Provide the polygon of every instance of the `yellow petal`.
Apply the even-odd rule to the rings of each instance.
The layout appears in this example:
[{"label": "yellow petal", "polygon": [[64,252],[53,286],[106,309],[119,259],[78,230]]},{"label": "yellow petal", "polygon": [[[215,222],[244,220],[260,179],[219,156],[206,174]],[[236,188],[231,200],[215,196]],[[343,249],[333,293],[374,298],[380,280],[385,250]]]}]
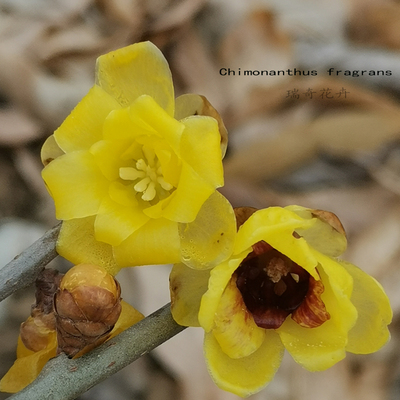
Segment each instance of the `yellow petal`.
[{"label": "yellow petal", "polygon": [[55,131],[54,136],[57,143],[64,152],[70,152],[80,150],[88,150],[90,146],[102,138],[103,124],[107,116],[112,110],[120,108],[119,103],[103,90],[96,85],[91,88],[87,94],[64,121],[60,127]]},{"label": "yellow petal", "polygon": [[143,226],[149,219],[143,212],[139,206],[125,205],[116,202],[108,196],[105,196],[101,204],[95,220],[95,236],[97,240],[116,246],[120,244],[124,240],[134,232]]},{"label": "yellow petal", "polygon": [[171,115],[174,115],[174,93],[171,75],[168,64],[160,50],[150,42],[141,42],[109,53],[98,58],[96,66],[96,83],[117,100],[121,105],[125,107],[132,103],[135,99],[144,94],[149,95],[155,99],[159,105]]},{"label": "yellow petal", "polygon": [[158,218],[161,216],[172,221],[185,223],[193,221],[204,203],[207,199],[215,190],[213,186],[199,177],[191,167],[185,163],[183,163],[180,178],[177,189],[172,194],[166,203],[164,209],[160,210],[158,205],[143,210],[145,214],[152,218]]},{"label": "yellow petal", "polygon": [[129,108],[129,117],[138,128],[138,134],[147,135],[151,133],[157,137],[166,141],[173,148],[175,152],[178,152],[182,134],[185,128],[184,124],[183,124],[172,117],[151,97],[147,95],[141,95]]},{"label": "yellow petal", "polygon": [[115,202],[123,206],[134,208],[138,208],[138,202],[135,196],[133,189],[134,184],[126,185],[119,182],[112,182],[109,187],[109,194],[111,199]]},{"label": "yellow petal", "polygon": [[204,351],[209,372],[216,384],[222,389],[236,394],[243,397],[246,397],[259,391],[271,381],[281,363],[284,348],[277,334],[272,330],[266,330],[265,335],[265,340],[259,349],[252,354],[246,357],[238,359],[232,359],[222,351],[217,341],[212,333],[205,334],[204,347]]},{"label": "yellow petal", "polygon": [[176,223],[161,218],[154,220],[149,220],[146,224],[136,231],[118,246],[114,246],[114,252],[117,263],[123,267],[154,264],[163,264],[176,263],[180,262],[180,255],[178,229]]},{"label": "yellow petal", "polygon": [[217,121],[220,135],[220,145],[221,149],[222,157],[224,157],[226,152],[228,139],[228,133],[224,124],[221,117],[218,112],[210,103],[205,97],[200,95],[194,94],[185,94],[180,96],[176,99],[175,106],[175,119],[181,120],[187,117],[196,115],[213,117]]},{"label": "yellow petal", "polygon": [[349,333],[349,341],[347,345],[346,350],[353,353],[362,354],[366,354],[374,352],[381,348],[389,339],[390,335],[387,326],[392,321],[392,312],[388,298],[380,284],[372,277],[367,274],[357,267],[347,262],[340,262],[343,267],[350,273],[353,278],[354,284],[351,300],[357,309],[358,313],[358,318],[356,323]]},{"label": "yellow petal", "polygon": [[57,242],[57,252],[63,257],[75,264],[93,264],[102,266],[109,274],[116,275],[120,268],[116,263],[114,259],[113,250],[111,245],[95,240],[94,227],[95,216],[91,217],[63,221],[61,230]]},{"label": "yellow petal", "polygon": [[144,318],[144,315],[138,311],[133,307],[122,299],[121,304],[122,308],[121,313],[113,329],[110,334],[110,338],[108,340],[117,335],[131,326],[135,324]]},{"label": "yellow petal", "polygon": [[164,210],[168,205],[174,197],[174,193],[171,194],[171,195],[164,199],[157,202],[155,205],[147,207],[143,207],[143,212],[148,218],[157,219],[162,218],[163,216]]},{"label": "yellow petal", "polygon": [[203,295],[199,312],[199,323],[207,333],[214,327],[214,317],[216,312],[222,295],[235,270],[237,269],[239,265],[249,252],[245,252],[237,256],[236,258],[232,258],[221,263],[211,270],[210,275],[207,292]]},{"label": "yellow petal", "polygon": [[126,150],[132,144],[126,140],[116,141],[118,140],[101,140],[93,145],[90,149],[90,152],[93,156],[98,167],[104,176],[109,180],[114,181],[120,178],[119,171],[121,167],[127,167],[132,165],[132,160],[123,160],[122,157]]},{"label": "yellow petal", "polygon": [[179,95],[175,100],[175,117],[177,120],[181,120],[190,116],[197,115],[206,115],[202,113],[204,106],[204,101],[205,97],[200,95],[189,93],[190,94]]},{"label": "yellow petal", "polygon": [[[347,248],[347,241],[346,236],[339,220],[334,214],[324,211],[308,209],[300,206],[289,206],[284,208],[290,210],[305,219],[314,219],[315,223],[310,228],[306,229],[300,228],[296,229],[296,232],[305,239],[307,243],[322,253],[334,257],[336,257],[342,254]],[[337,220],[333,222],[339,223],[336,229],[323,218],[324,213]]]},{"label": "yellow petal", "polygon": [[348,339],[346,334],[338,331],[332,322],[328,321],[319,327],[315,328],[305,328],[300,326],[290,318],[287,318],[283,325],[277,330],[284,345],[295,361],[305,368],[310,371],[322,371],[331,367],[346,356],[345,348]]},{"label": "yellow petal", "polygon": [[182,123],[173,118],[151,97],[147,95],[143,95],[139,97],[128,107],[110,112],[104,122],[103,135],[104,140],[130,141],[134,141],[141,137],[148,137],[153,135],[160,139],[166,139],[169,143],[173,145],[174,149],[178,150],[181,137],[184,127]]},{"label": "yellow petal", "polygon": [[222,158],[220,147],[220,136],[217,121],[209,117],[193,116],[180,121],[185,125],[185,129],[182,135],[180,152],[182,159],[186,161],[194,170],[198,175],[216,188],[224,185],[223,175]]},{"label": "yellow petal", "polygon": [[[19,354],[26,354],[28,355],[18,357],[11,368],[3,377],[0,382],[0,391],[11,393],[15,393],[21,390],[34,381],[49,359],[56,356],[57,343],[56,336],[56,332],[51,332],[49,335],[49,339],[47,347],[41,351],[35,352],[20,350]],[[18,341],[18,348],[25,347],[19,336]]]},{"label": "yellow petal", "polygon": [[[154,99],[146,95],[142,95],[132,104],[127,108],[111,112],[106,119],[104,125],[104,140],[118,143],[114,146],[120,146],[124,141],[132,145],[136,142],[142,145],[145,144],[156,149],[173,149],[176,154],[179,150],[182,134],[185,128],[184,124],[174,119],[164,110],[158,105]],[[123,158],[128,160],[129,154],[124,154]],[[128,145],[125,149],[130,152]]]},{"label": "yellow petal", "polygon": [[289,210],[278,207],[269,207],[269,208],[256,211],[239,229],[236,240],[234,253],[236,254],[247,249],[250,251],[252,245],[259,241],[263,240],[306,270],[318,281],[319,277],[315,269],[318,263],[312,251],[304,238],[296,238],[292,233],[299,228],[307,229],[315,223],[315,220],[305,220]]},{"label": "yellow petal", "polygon": [[265,334],[266,330],[259,327],[255,324],[253,317],[245,305],[241,294],[237,287],[235,278],[232,278],[226,287],[222,295],[215,314],[214,321],[215,326],[212,331],[223,352],[231,358],[236,359],[246,357],[258,350],[265,338]]},{"label": "yellow petal", "polygon": [[164,179],[175,187],[179,186],[178,185],[181,172],[181,161],[176,154],[172,150],[170,146],[166,143],[160,141],[155,144],[154,149],[157,156],[160,162],[162,168],[162,172]]},{"label": "yellow petal", "polygon": [[320,371],[329,368],[345,357],[345,350],[347,343],[349,330],[353,327],[357,317],[357,311],[350,300],[350,296],[352,288],[352,278],[343,267],[335,261],[326,256],[321,255],[321,265],[318,269],[324,286],[324,291],[321,296],[326,308],[330,315],[330,319],[318,327],[312,328],[301,327],[288,316],[284,323],[277,331],[284,345],[296,362],[300,364],[305,368],[311,371]]},{"label": "yellow petal", "polygon": [[96,164],[94,157],[88,151],[76,151],[59,157],[46,166],[42,172],[42,176],[52,197],[53,197],[56,207],[56,218],[64,220],[86,217],[97,213],[103,197],[108,193],[109,182],[100,171]]},{"label": "yellow petal", "polygon": [[170,275],[171,310],[174,320],[179,324],[183,326],[200,326],[198,319],[198,314],[200,306],[201,298],[207,289],[210,272],[209,270],[194,270],[181,263],[182,264],[175,264],[172,269]]},{"label": "yellow petal", "polygon": [[130,142],[134,141],[139,136],[145,134],[151,134],[155,132],[140,118],[132,118],[132,107],[135,107],[135,103],[128,107],[112,111],[107,117],[104,122],[103,131],[103,140],[123,142],[125,141]]},{"label": "yellow petal", "polygon": [[63,150],[60,148],[55,140],[54,135],[50,135],[46,140],[42,147],[41,152],[41,160],[44,166],[45,166],[55,159],[64,154],[65,154]]},{"label": "yellow petal", "polygon": [[228,258],[232,252],[236,233],[236,219],[231,205],[217,190],[204,203],[193,222],[186,224],[179,224],[178,227],[181,240],[181,247],[182,261],[191,268],[200,269],[207,269],[213,267]]}]

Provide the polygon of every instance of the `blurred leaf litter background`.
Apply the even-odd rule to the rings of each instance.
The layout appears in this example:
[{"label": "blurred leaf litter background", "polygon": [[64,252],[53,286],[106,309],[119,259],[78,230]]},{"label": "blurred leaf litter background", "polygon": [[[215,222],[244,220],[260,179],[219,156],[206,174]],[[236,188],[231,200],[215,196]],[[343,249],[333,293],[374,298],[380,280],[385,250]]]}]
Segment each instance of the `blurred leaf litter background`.
[{"label": "blurred leaf litter background", "polygon": [[[400,2],[392,0],[257,0],[0,0],[0,265],[4,265],[56,223],[53,203],[42,182],[39,154],[42,143],[65,118],[93,84],[95,59],[106,52],[141,40],[151,40],[161,49],[170,63],[177,95],[192,92],[205,95],[220,112],[229,131],[229,150],[225,159],[226,183],[222,191],[235,206],[261,207],[295,204],[334,212],[342,219],[350,242],[345,257],[378,279],[387,291],[394,310],[391,342],[376,355],[350,356],[326,372],[312,373],[304,370],[287,355],[272,384],[251,398],[258,400],[390,400],[398,399],[400,392],[400,293],[400,153]],[[238,397],[219,390],[207,375],[202,353],[202,329],[189,329],[83,395],[81,399],[129,399],[230,400]],[[147,314],[168,303],[168,266],[126,269],[119,275],[124,299]],[[34,299],[34,288],[14,294],[0,305],[0,372],[3,376],[14,360],[19,325],[28,315]],[[52,266],[65,271],[69,263],[56,259]],[[286,74],[271,75],[282,69]],[[0,400],[9,396],[0,393]]]}]

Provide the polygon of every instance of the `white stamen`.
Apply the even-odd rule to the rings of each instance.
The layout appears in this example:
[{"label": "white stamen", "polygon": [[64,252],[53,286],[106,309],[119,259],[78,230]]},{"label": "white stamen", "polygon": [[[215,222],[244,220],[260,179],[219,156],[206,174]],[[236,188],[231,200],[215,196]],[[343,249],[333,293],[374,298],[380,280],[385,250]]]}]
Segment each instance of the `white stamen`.
[{"label": "white stamen", "polygon": [[157,180],[157,174],[154,169],[155,168],[148,167],[147,172],[148,175],[153,182],[156,182]]},{"label": "white stamen", "polygon": [[134,190],[135,190],[138,192],[144,192],[146,189],[148,185],[151,181],[151,179],[147,176],[141,180],[134,186]]},{"label": "white stamen", "polygon": [[146,201],[149,201],[154,199],[156,195],[155,184],[153,181],[151,181],[148,186],[143,195],[142,194],[142,199]]},{"label": "white stamen", "polygon": [[166,182],[162,176],[159,176],[157,179],[157,181],[165,191],[166,189],[167,191],[172,189],[173,187],[170,183]]},{"label": "white stamen", "polygon": [[299,275],[294,273],[290,273],[290,274],[297,284],[299,281]]},{"label": "white stamen", "polygon": [[137,160],[134,167],[123,167],[119,168],[119,175],[121,179],[133,181],[139,180],[134,186],[134,190],[139,193],[142,193],[141,198],[145,201],[152,201],[158,194],[161,195],[161,188],[167,191],[173,190],[173,185],[165,181],[160,163],[156,156],[154,149],[144,144],[142,150],[144,157]]},{"label": "white stamen", "polygon": [[142,171],[146,171],[147,167],[147,166],[146,162],[142,159],[139,159],[136,163],[136,167],[137,169]]},{"label": "white stamen", "polygon": [[144,171],[139,171],[136,169],[132,167],[121,167],[119,170],[119,175],[122,179],[127,180],[135,180],[140,178],[144,178],[146,175]]}]

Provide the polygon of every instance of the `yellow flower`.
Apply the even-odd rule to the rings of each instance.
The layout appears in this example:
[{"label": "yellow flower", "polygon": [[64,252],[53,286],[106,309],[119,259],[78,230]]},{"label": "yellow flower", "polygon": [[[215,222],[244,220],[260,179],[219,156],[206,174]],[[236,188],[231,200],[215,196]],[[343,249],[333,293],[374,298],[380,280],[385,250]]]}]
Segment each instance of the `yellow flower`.
[{"label": "yellow flower", "polygon": [[[211,262],[218,253],[221,260],[231,252],[229,232],[233,235],[233,217],[229,204],[215,189],[223,185],[222,158],[226,148],[227,134],[219,115],[205,98],[195,95],[183,95],[175,100],[170,70],[161,52],[151,42],[143,42],[120,49],[97,58],[96,83],[63,123],[45,143],[42,150],[42,160],[45,165],[42,176],[55,203],[57,219],[64,220],[57,247],[59,254],[75,263],[93,262],[102,266],[115,275],[121,267],[139,265],[178,262],[184,259],[194,265]],[[209,249],[211,241],[220,244],[208,258],[199,260],[198,254],[205,256],[202,245]],[[199,234],[204,242],[192,239]],[[217,242],[222,233],[223,238]]]},{"label": "yellow flower", "polygon": [[[53,305],[46,302],[39,304],[37,303],[32,314],[21,326],[17,349],[17,359],[7,373],[0,381],[0,391],[11,393],[15,393],[21,390],[31,383],[39,374],[49,359],[55,357],[57,353],[64,351],[71,357],[79,357],[86,353],[103,342],[112,338],[124,330],[143,319],[143,315],[127,303],[119,299],[119,285],[112,276],[106,273],[103,268],[92,265],[81,264],[71,268],[63,278],[60,285],[61,291],[57,295],[61,294],[67,290],[72,293],[74,300],[65,302],[63,298],[58,303],[59,309],[62,309],[63,315],[69,310],[69,321],[60,319],[59,311],[54,319],[54,311],[44,313],[42,308],[49,308],[53,311]],[[118,298],[118,316],[110,319],[109,315],[114,308],[115,299],[110,304],[106,304],[109,297],[105,291],[116,294]],[[75,302],[79,304],[84,315],[84,319],[77,315]],[[110,326],[109,330],[105,332],[104,326]],[[73,328],[73,337],[68,335]]]},{"label": "yellow flower", "polygon": [[332,213],[295,206],[285,208],[273,207],[259,211],[242,209],[238,214],[240,222],[247,221],[239,228],[231,257],[211,270],[194,270],[182,264],[174,265],[170,278],[173,317],[179,324],[187,326],[201,326],[205,331],[204,347],[206,360],[211,376],[219,387],[244,397],[261,390],[273,377],[280,364],[285,348],[299,364],[311,371],[319,371],[327,369],[345,357],[346,351],[359,354],[375,352],[386,343],[389,337],[387,326],[391,321],[392,313],[388,299],[379,283],[354,265],[336,259],[346,248],[346,238],[339,220]]}]

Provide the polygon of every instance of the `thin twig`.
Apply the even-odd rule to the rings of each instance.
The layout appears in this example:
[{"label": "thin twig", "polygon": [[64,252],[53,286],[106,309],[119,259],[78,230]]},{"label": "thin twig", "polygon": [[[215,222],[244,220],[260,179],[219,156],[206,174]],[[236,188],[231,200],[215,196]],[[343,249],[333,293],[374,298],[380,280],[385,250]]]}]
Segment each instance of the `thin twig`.
[{"label": "thin twig", "polygon": [[28,248],[3,267],[0,271],[0,302],[16,291],[28,286],[33,283],[44,266],[57,256],[56,247],[56,241],[60,230],[61,224],[59,224],[48,231]]},{"label": "thin twig", "polygon": [[89,353],[77,359],[69,359],[63,354],[49,361],[37,379],[23,390],[8,398],[12,400],[72,400],[92,387],[142,356],[180,332],[186,328],[179,325],[172,319],[169,303],[146,318]]}]

